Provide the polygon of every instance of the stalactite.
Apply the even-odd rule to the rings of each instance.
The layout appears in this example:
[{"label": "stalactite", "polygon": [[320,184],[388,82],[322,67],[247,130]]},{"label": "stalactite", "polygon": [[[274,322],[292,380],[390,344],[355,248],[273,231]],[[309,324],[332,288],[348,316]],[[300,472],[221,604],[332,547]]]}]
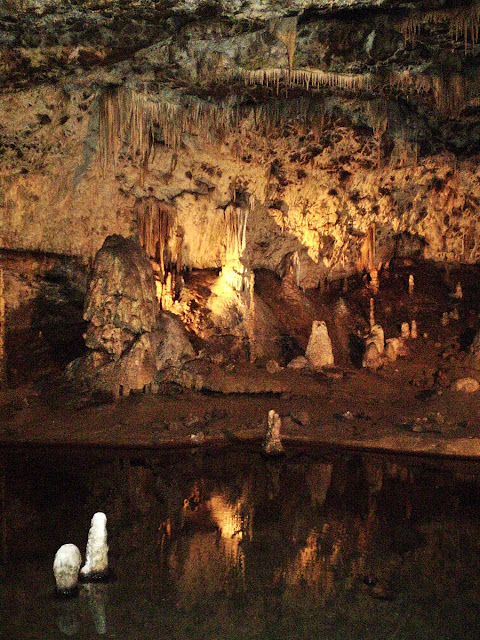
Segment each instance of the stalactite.
[{"label": "stalactite", "polygon": [[451,37],[456,41],[463,39],[465,46],[465,52],[466,54],[469,42],[476,44],[479,40],[480,14],[480,6],[469,6],[464,7],[431,11],[413,14],[404,20],[400,26],[406,42],[415,42],[421,31],[422,25],[429,24],[438,24],[447,23]]},{"label": "stalactite", "polygon": [[291,86],[298,86],[308,90],[317,90],[322,87],[328,87],[353,91],[368,90],[374,87],[374,77],[370,74],[345,74],[307,69],[297,69],[290,72],[285,69],[277,68],[265,68],[267,69],[249,70],[244,70],[241,72],[246,83],[251,85],[274,86],[278,88],[281,82]]},{"label": "stalactite", "polygon": [[377,144],[377,169],[381,168],[381,143],[383,135],[387,129],[388,121],[388,112],[384,101],[373,101],[368,104],[368,111],[372,127]]},{"label": "stalactite", "polygon": [[226,263],[239,261],[246,247],[246,228],[248,217],[248,209],[236,206],[232,204],[227,206],[225,210],[226,247]]},{"label": "stalactite", "polygon": [[358,269],[371,271],[372,269],[376,268],[376,228],[375,223],[372,223],[368,230],[360,251],[360,258],[358,264]]},{"label": "stalactite", "polygon": [[465,107],[467,103],[467,89],[464,77],[458,73],[437,75],[423,74],[413,74],[409,71],[391,73],[389,80],[389,84],[400,89],[405,92],[415,91],[415,93],[426,94],[431,92],[437,108],[442,114],[453,117],[459,114]]},{"label": "stalactite", "polygon": [[270,26],[270,32],[287,47],[288,63],[289,72],[291,73],[293,69],[293,62],[296,46],[297,24],[297,16],[287,17],[274,20]]},{"label": "stalactite", "polygon": [[145,201],[139,201],[136,206],[138,235],[141,246],[143,246],[148,256],[156,262],[159,266],[160,276],[163,283],[165,281],[166,273],[170,268],[171,264],[171,258],[169,247],[174,220],[174,209],[171,205],[158,201],[155,197],[150,197]]},{"label": "stalactite", "polygon": [[451,116],[456,116],[462,111],[466,104],[465,91],[465,82],[463,77],[459,74],[453,74],[449,76],[437,76],[433,78],[433,91],[437,107],[441,113]]}]

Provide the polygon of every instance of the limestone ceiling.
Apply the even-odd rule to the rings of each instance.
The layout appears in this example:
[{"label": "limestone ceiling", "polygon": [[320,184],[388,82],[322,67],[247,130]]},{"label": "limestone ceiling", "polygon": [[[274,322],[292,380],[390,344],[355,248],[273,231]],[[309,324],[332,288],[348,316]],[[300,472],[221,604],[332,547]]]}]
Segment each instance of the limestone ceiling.
[{"label": "limestone ceiling", "polygon": [[[226,105],[259,104],[308,96],[358,97],[367,101],[393,99],[395,112],[388,117],[403,120],[403,130],[408,129],[411,116],[435,113],[440,120],[476,120],[480,104],[479,57],[480,4],[440,1],[406,2],[396,0],[208,0],[161,1],[139,0],[0,0],[0,91],[7,92],[37,85],[53,84],[67,87],[87,85],[101,94],[106,88],[125,87],[161,100],[166,91],[173,102],[185,96]],[[384,114],[375,107],[369,111],[369,122],[381,127]]]}]

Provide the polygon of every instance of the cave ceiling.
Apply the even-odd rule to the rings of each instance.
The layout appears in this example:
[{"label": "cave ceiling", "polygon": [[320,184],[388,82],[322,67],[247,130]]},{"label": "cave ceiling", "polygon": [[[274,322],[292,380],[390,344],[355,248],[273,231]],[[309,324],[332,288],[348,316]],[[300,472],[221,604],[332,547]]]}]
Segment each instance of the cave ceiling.
[{"label": "cave ceiling", "polygon": [[296,98],[300,95],[350,93],[366,98],[404,99],[413,111],[434,108],[443,116],[472,116],[480,99],[480,86],[477,78],[479,52],[478,33],[480,9],[473,3],[411,2],[384,0],[265,1],[258,0],[158,2],[137,0],[68,0],[2,0],[0,8],[0,89],[5,92],[39,84],[78,84],[84,82],[98,88],[127,85],[132,89],[146,91],[153,95],[166,89],[213,100],[234,96],[241,103],[254,103],[281,98]]}]

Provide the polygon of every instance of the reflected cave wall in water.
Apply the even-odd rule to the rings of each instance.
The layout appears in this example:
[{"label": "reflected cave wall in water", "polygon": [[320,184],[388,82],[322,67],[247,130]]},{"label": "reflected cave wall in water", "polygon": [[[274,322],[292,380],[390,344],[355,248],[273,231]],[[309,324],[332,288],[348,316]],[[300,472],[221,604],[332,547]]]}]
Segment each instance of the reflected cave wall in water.
[{"label": "reflected cave wall in water", "polygon": [[[189,618],[201,615],[199,630],[224,629],[228,621],[253,634],[254,625],[276,630],[280,639],[293,632],[294,620],[306,620],[316,610],[316,632],[323,633],[331,625],[348,633],[347,625],[377,630],[403,608],[407,591],[420,625],[432,624],[428,613],[422,613],[423,601],[434,597],[444,603],[462,581],[469,583],[480,562],[468,550],[477,548],[480,495],[478,469],[446,469],[442,475],[429,463],[374,456],[348,455],[341,457],[298,452],[280,461],[266,463],[257,453],[206,450],[153,455],[142,453],[130,455],[87,453],[10,454],[1,459],[6,481],[7,550],[9,561],[20,563],[47,556],[49,568],[56,548],[68,539],[84,549],[91,512],[101,508],[108,514],[111,565],[117,577],[107,594],[98,597],[112,626],[120,631],[124,624],[153,630],[161,617],[167,615],[166,627],[170,633],[188,633]],[[85,613],[96,598],[85,593],[74,608]],[[468,597],[454,615],[470,619]],[[15,598],[6,597],[11,606],[7,625],[18,611]],[[42,578],[53,588],[52,578],[48,572]],[[439,614],[432,627],[443,625]],[[379,603],[389,603],[379,615]],[[37,473],[26,472],[34,462]],[[13,590],[28,588],[20,583]]]}]

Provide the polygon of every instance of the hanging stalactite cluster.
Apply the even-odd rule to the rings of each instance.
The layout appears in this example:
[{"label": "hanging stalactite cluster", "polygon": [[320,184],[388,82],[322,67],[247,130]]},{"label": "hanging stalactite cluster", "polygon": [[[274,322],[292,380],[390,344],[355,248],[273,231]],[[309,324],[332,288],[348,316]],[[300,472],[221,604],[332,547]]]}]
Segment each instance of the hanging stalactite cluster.
[{"label": "hanging stalactite cluster", "polygon": [[469,43],[475,44],[479,41],[480,18],[480,6],[474,5],[425,12],[412,14],[401,23],[401,30],[406,41],[415,42],[421,31],[422,26],[426,24],[444,24],[448,25],[449,34],[453,40],[458,41],[461,39],[465,42],[465,52],[467,52]]},{"label": "hanging stalactite cluster", "polygon": [[472,104],[477,98],[478,87],[474,85],[468,87],[465,79],[463,75],[459,73],[415,74],[407,70],[405,71],[392,73],[389,78],[389,84],[407,94],[411,92],[419,94],[426,94],[431,93],[436,107],[441,114],[450,117],[455,117],[464,109],[467,104]]},{"label": "hanging stalactite cluster", "polygon": [[345,74],[329,72],[312,69],[301,69],[289,70],[282,68],[265,68],[267,69],[249,70],[242,70],[241,74],[247,85],[257,85],[269,87],[275,87],[279,90],[280,86],[291,87],[297,86],[309,90],[317,90],[324,87],[354,91],[368,90],[374,87],[374,77],[370,74]]},{"label": "hanging stalactite cluster", "polygon": [[163,283],[167,271],[171,269],[172,258],[170,247],[170,243],[174,231],[175,223],[175,211],[174,207],[153,197],[142,200],[138,200],[135,207],[136,211],[138,236],[140,244],[144,248],[147,255],[159,265],[160,277]]},{"label": "hanging stalactite cluster", "polygon": [[[146,172],[156,141],[174,149],[179,148],[184,134],[199,135],[208,142],[225,140],[231,133],[249,129],[259,135],[268,135],[273,129],[292,121],[310,126],[326,117],[322,98],[299,97],[294,101],[275,99],[258,104],[243,103],[240,95],[234,95],[215,103],[186,94],[163,91],[155,95],[124,88],[104,91],[100,97],[99,156],[104,173],[117,162],[123,150]],[[326,87],[336,90],[376,92],[400,91],[404,94],[415,93],[430,96],[439,112],[448,117],[456,117],[467,104],[474,104],[478,97],[478,88],[475,83],[467,83],[461,73],[415,73],[409,70],[394,72],[382,77],[371,74],[341,74],[308,69],[289,69],[272,68],[266,69],[237,71],[247,85],[276,88],[278,95],[280,87],[291,88],[299,87],[312,93]]]},{"label": "hanging stalactite cluster", "polygon": [[289,101],[278,100],[256,105],[242,105],[236,95],[215,105],[191,96],[185,97],[183,103],[178,97],[175,103],[170,97],[163,103],[160,98],[156,98],[127,89],[104,92],[100,100],[99,157],[105,174],[108,167],[115,166],[124,144],[131,158],[138,161],[143,170],[151,157],[153,143],[158,139],[169,148],[179,148],[183,134],[199,134],[208,142],[223,140],[229,135],[243,128],[253,130],[261,135],[267,134],[275,128],[293,118],[297,121],[311,122],[324,117],[322,102],[301,98],[293,104]]}]

